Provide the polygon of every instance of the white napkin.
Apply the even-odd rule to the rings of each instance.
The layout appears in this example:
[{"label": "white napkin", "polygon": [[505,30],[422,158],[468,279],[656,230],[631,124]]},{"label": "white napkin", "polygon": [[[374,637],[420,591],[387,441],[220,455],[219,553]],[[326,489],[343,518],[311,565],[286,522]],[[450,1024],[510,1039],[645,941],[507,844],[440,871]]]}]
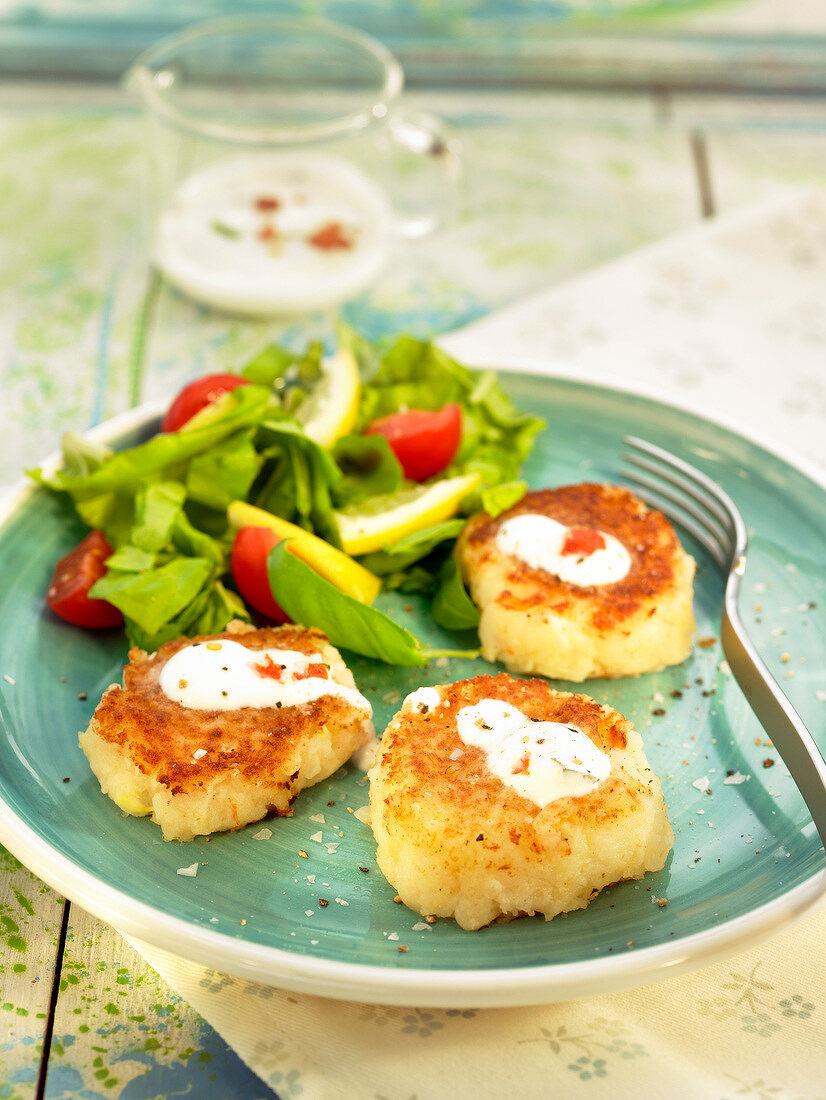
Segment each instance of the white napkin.
[{"label": "white napkin", "polygon": [[[285,1100],[301,1095],[302,1100],[441,1100],[445,1097],[548,1097],[551,1080],[556,1094],[573,1099],[605,1093],[638,1100],[641,1080],[655,1095],[700,1099],[738,1095],[776,1099],[821,1095],[826,1059],[822,1030],[826,1004],[826,912],[757,949],[716,966],[636,990],[541,1007],[460,1011],[385,1007],[339,1002],[277,990],[206,969],[139,942],[134,945],[167,982],[215,1028],[247,1064]],[[609,383],[690,407],[774,445],[794,449],[826,470],[826,198],[818,191],[788,188],[767,200],[658,243],[482,320],[440,341],[446,349],[467,362],[535,369]]]},{"label": "white napkin", "polygon": [[285,1100],[498,1100],[509,1095],[517,1100],[594,1100],[609,1093],[616,1100],[639,1100],[642,1094],[677,1100],[707,1100],[740,1096],[757,1100],[821,1099],[826,1063],[822,1026],[826,1005],[826,911],[754,950],[703,970],[634,990],[537,1007],[465,1010],[389,1007],[336,1001],[277,990],[196,965],[134,940],[130,941],[156,971],[221,1034],[242,1060]]},{"label": "white napkin", "polygon": [[442,346],[462,361],[501,368],[524,368],[631,389],[703,414],[771,446],[816,461],[826,473],[826,193],[819,188],[780,188],[766,199],[664,239],[489,316],[439,340]]}]

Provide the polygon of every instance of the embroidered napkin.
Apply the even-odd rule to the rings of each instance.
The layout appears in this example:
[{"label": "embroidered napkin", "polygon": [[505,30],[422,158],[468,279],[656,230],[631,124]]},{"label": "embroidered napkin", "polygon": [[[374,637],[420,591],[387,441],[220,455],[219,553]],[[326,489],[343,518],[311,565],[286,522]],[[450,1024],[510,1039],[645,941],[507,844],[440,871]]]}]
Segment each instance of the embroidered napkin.
[{"label": "embroidered napkin", "polygon": [[640,1100],[641,1093],[676,1100],[733,1100],[737,1096],[763,1100],[821,1100],[826,1094],[826,1047],[822,1038],[826,1004],[826,912],[758,947],[713,967],[634,990],[538,1007],[452,1010],[377,1006],[330,1000],[277,990],[196,965],[134,940],[130,941],[164,980],[213,1026],[249,1066],[284,1100],[441,1100],[448,1098],[546,1100],[550,1095],[572,1100],[605,1096],[608,1089],[615,1100]]},{"label": "embroidered napkin", "polygon": [[[445,1097],[501,1098],[593,1097],[609,1087],[614,1097],[639,1099],[641,1082],[655,1095],[697,1099],[740,1096],[776,1100],[826,1096],[826,1046],[822,1040],[826,1011],[826,910],[757,948],[719,964],[639,989],[539,1007],[477,1010],[386,1007],[333,1001],[269,988],[185,961],[142,943],[134,943],[152,967],[215,1028],[255,1072],[285,1100],[300,1096],[304,1100],[441,1100]],[[705,413],[772,445],[790,447],[826,472],[826,195],[810,189],[786,189],[767,200],[653,245],[446,336],[440,343],[467,362],[538,369],[633,389]]]}]

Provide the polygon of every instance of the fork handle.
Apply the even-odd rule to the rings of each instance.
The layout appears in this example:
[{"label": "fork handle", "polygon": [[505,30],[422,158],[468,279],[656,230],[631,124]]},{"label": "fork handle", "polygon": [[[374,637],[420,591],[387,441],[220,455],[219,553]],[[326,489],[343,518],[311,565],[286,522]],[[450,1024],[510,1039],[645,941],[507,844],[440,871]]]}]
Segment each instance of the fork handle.
[{"label": "fork handle", "polygon": [[737,589],[727,591],[722,620],[721,640],[723,651],[733,674],[753,711],[782,758],[806,803],[822,842],[826,847],[826,762],[805,725],[783,692],[747,636],[737,609],[736,599]]}]

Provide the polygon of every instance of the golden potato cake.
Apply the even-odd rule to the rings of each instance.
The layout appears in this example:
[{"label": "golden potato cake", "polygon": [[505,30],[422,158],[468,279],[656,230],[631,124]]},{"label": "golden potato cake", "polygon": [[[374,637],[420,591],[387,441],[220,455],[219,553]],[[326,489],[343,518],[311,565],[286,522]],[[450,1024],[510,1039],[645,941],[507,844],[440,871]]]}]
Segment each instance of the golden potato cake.
[{"label": "golden potato cake", "polygon": [[544,680],[519,680],[504,673],[416,691],[406,699],[383,736],[377,762],[370,771],[370,823],[376,839],[378,866],[405,904],[420,914],[454,918],[463,929],[475,930],[495,920],[542,913],[547,920],[560,913],[585,907],[605,886],[662,868],[674,841],[659,782],[647,763],[640,736],[622,715],[584,695],[554,691]]},{"label": "golden potato cake", "polygon": [[296,626],[257,629],[233,622],[224,633],[170,641],[153,654],[131,649],[122,686],[108,687],[79,743],[104,791],[124,812],[140,816],[151,814],[166,840],[191,840],[196,836],[240,827],[269,815],[288,816],[297,793],[329,776],[373,736],[370,704],[356,690],[351,672],[321,631]]},{"label": "golden potato cake", "polygon": [[694,560],[682,548],[669,521],[621,486],[586,483],[529,492],[515,506],[493,519],[483,512],[470,519],[458,542],[457,551],[462,573],[480,613],[479,636],[485,658],[501,662],[510,670],[579,682],[588,678],[633,676],[683,662],[691,652],[695,630],[693,603]]}]

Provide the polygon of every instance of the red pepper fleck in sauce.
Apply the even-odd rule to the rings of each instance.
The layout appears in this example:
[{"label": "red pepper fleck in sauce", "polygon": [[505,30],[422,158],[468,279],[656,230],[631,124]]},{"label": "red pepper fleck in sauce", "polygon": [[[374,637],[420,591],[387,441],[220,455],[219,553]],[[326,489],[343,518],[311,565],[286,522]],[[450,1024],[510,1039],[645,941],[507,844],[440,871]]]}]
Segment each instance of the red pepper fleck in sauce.
[{"label": "red pepper fleck in sauce", "polygon": [[328,679],[328,674],[326,666],[321,663],[311,663],[302,671],[297,671],[294,675],[294,679],[299,680],[312,677],[316,677],[324,679]]},{"label": "red pepper fleck in sauce", "polygon": [[266,654],[262,662],[250,665],[254,671],[263,678],[270,678],[276,680],[280,680],[282,675],[283,667],[275,663],[270,655]]},{"label": "red pepper fleck in sauce", "polygon": [[331,221],[322,226],[307,238],[309,245],[322,250],[349,249],[353,247],[354,242],[352,236],[348,235],[340,223],[336,221]]},{"label": "red pepper fleck in sauce", "polygon": [[597,550],[606,548],[606,542],[601,533],[591,528],[579,527],[570,527],[567,533],[560,552],[564,555],[571,555],[578,554],[589,555]]},{"label": "red pepper fleck in sauce", "polygon": [[529,771],[530,759],[530,754],[524,753],[516,765],[512,768],[512,774],[516,775],[521,774],[525,774]]},{"label": "red pepper fleck in sauce", "polygon": [[253,201],[256,209],[261,212],[271,212],[277,210],[281,205],[281,200],[274,196],[268,195],[263,195],[258,197]]},{"label": "red pepper fleck in sauce", "polygon": [[279,235],[277,229],[272,224],[266,224],[259,230],[258,235],[259,239],[265,241],[269,241],[277,239]]}]

